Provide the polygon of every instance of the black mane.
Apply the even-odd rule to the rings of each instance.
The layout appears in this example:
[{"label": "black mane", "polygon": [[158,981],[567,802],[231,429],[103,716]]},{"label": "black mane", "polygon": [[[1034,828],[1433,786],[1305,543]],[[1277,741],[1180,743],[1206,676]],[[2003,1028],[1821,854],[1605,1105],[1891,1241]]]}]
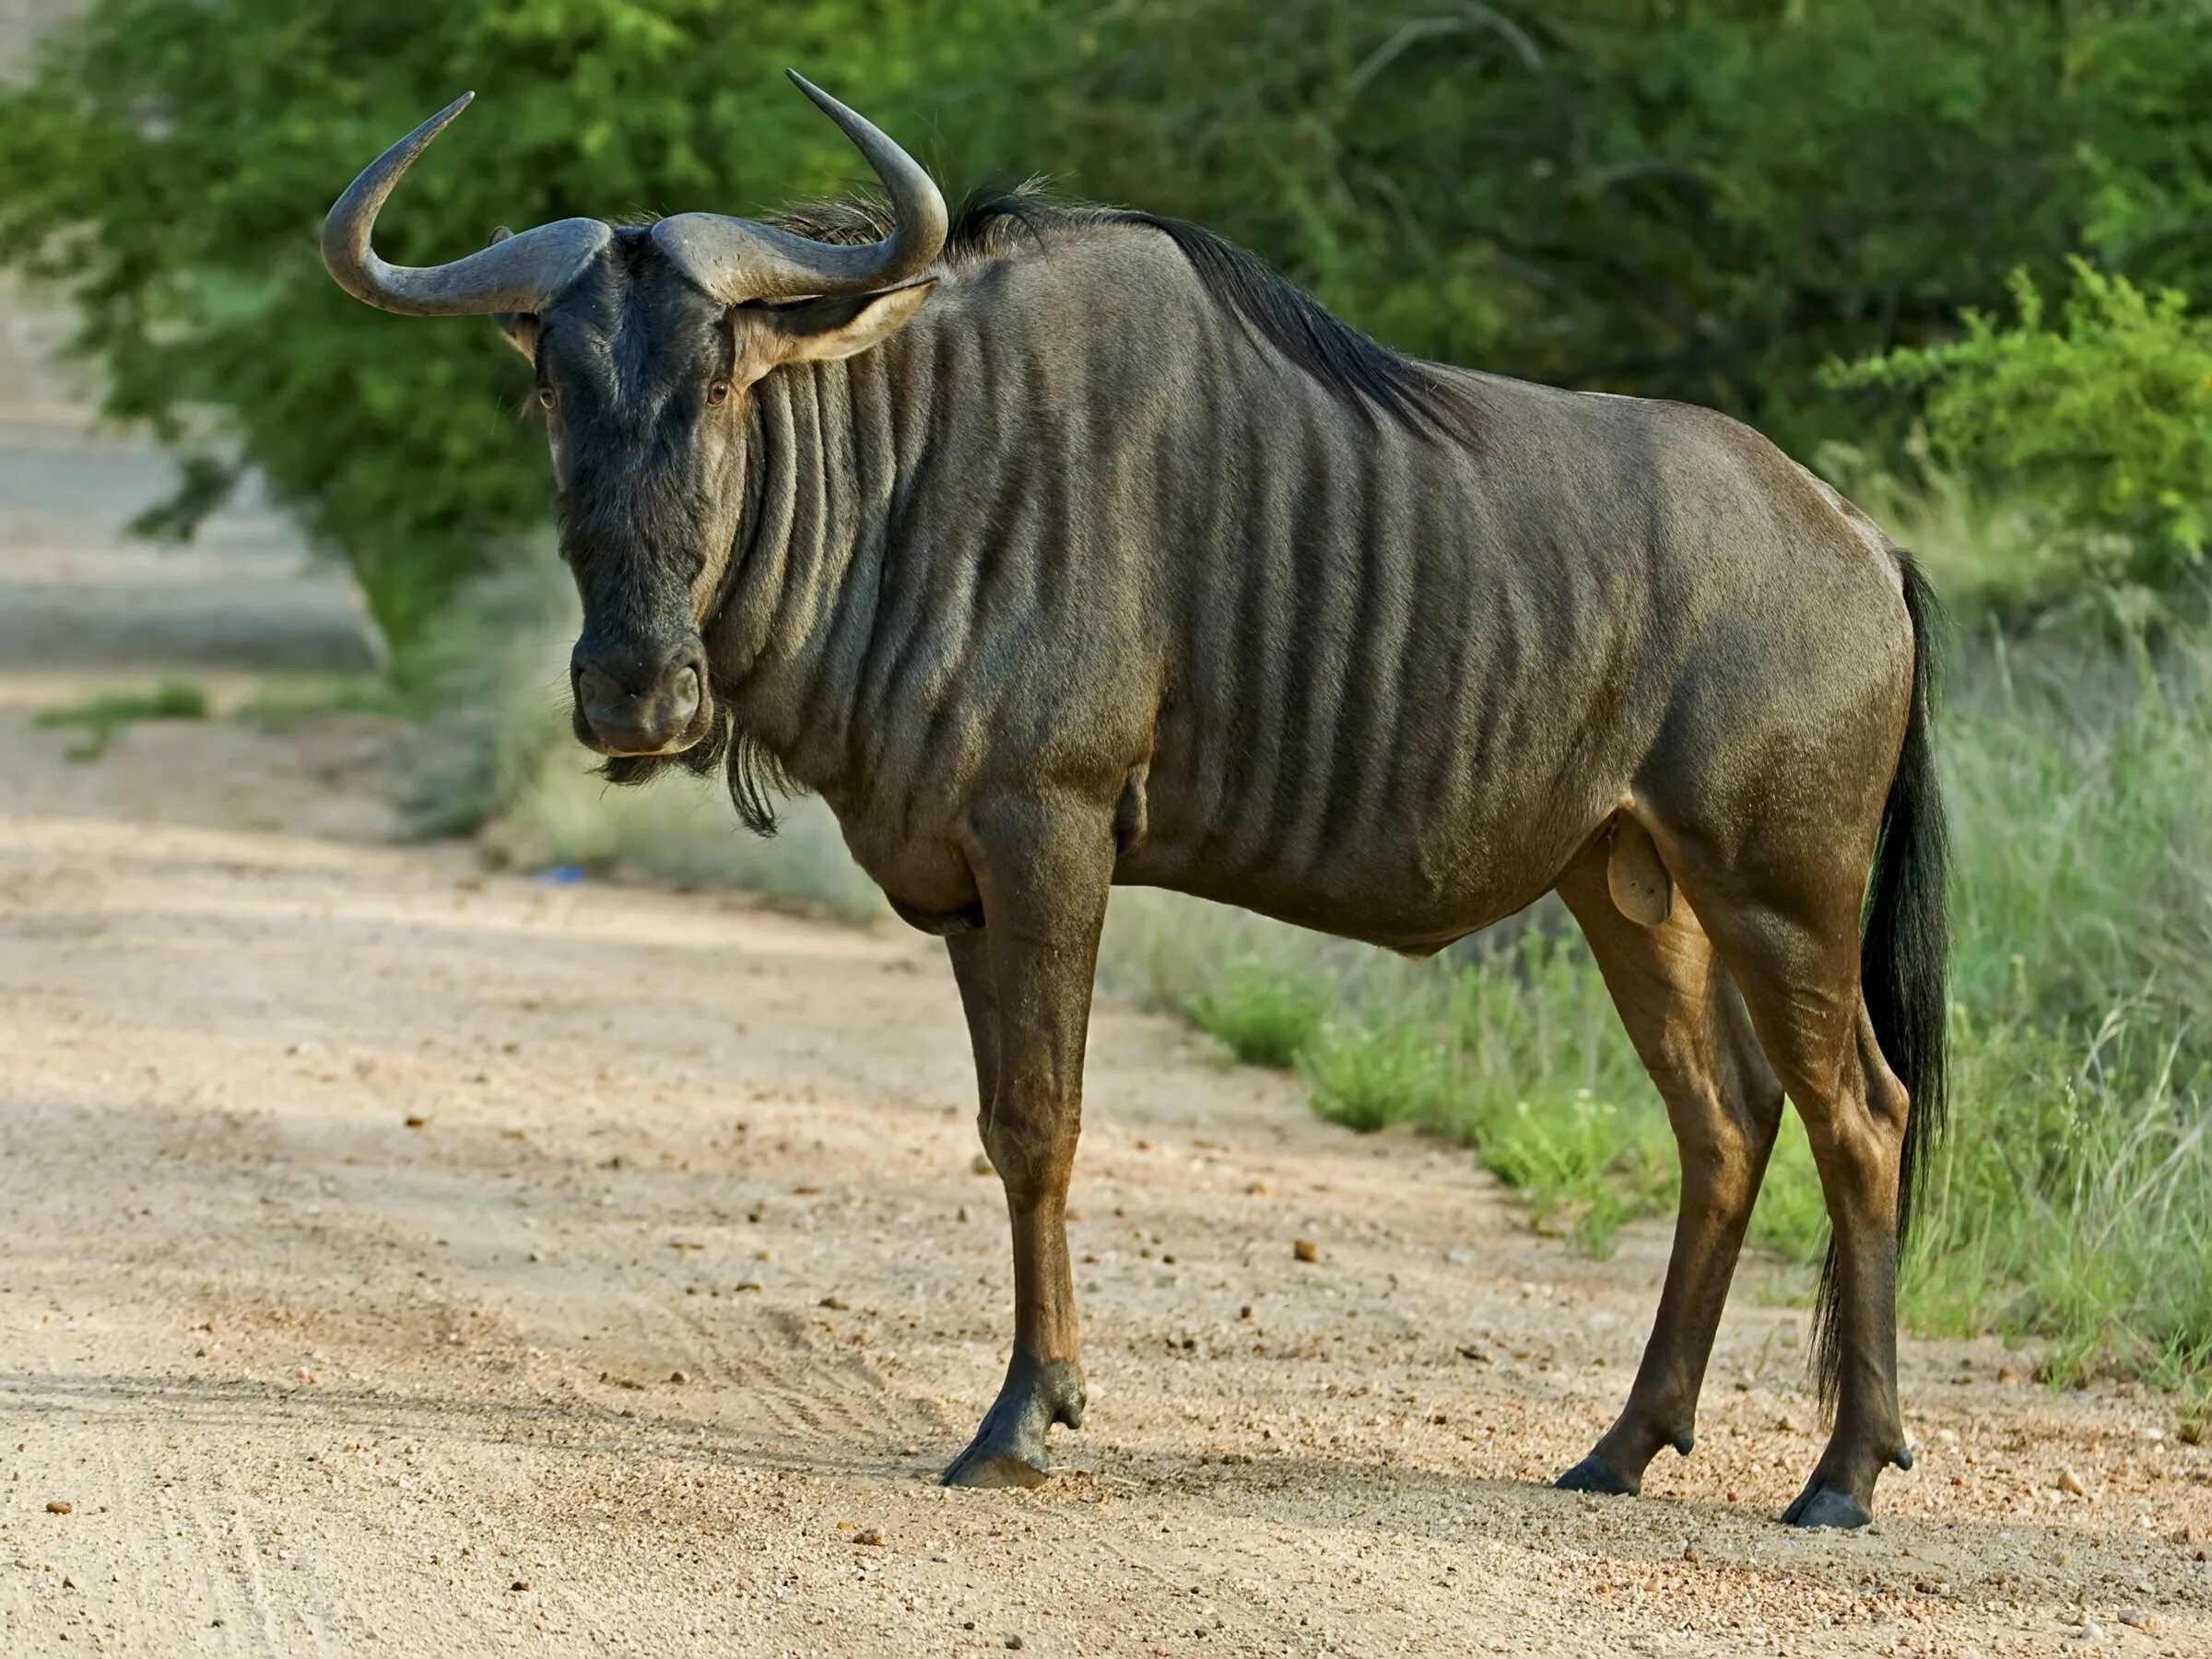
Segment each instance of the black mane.
[{"label": "black mane", "polygon": [[[1380,416],[1410,429],[1476,441],[1479,405],[1471,388],[1447,381],[1423,362],[1385,347],[1339,319],[1252,253],[1187,221],[1135,211],[1059,202],[1033,180],[1008,191],[971,194],[953,218],[942,258],[956,270],[1044,249],[1054,230],[1118,225],[1140,226],[1166,235],[1184,256],[1208,294],[1298,367],[1371,421]],[[893,221],[888,203],[877,197],[860,195],[794,206],[773,216],[773,223],[815,240],[842,243],[870,242],[890,234]]]}]

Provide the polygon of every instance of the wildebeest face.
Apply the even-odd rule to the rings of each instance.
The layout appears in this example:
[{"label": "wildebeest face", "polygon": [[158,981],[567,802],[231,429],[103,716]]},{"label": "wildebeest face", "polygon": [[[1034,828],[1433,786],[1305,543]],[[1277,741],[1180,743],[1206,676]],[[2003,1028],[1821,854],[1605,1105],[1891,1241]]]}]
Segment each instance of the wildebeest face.
[{"label": "wildebeest face", "polygon": [[735,389],[736,333],[729,309],[677,276],[638,233],[627,230],[543,313],[500,318],[505,332],[534,363],[534,394],[544,411],[556,482],[561,555],[577,584],[585,619],[571,656],[572,722],[578,740],[603,754],[669,755],[689,747],[712,729],[713,714],[702,632],[729,562],[742,500],[743,403]]},{"label": "wildebeest face", "polygon": [[608,756],[665,756],[689,748],[711,732],[714,714],[703,639],[732,572],[743,504],[749,393],[766,373],[787,363],[847,358],[887,338],[920,307],[933,286],[926,281],[887,291],[772,303],[722,303],[663,257],[645,230],[624,229],[590,269],[543,312],[499,319],[510,340],[533,361],[535,397],[545,410],[559,500],[561,553],[578,585],[585,623],[571,657],[574,732],[583,744]]}]

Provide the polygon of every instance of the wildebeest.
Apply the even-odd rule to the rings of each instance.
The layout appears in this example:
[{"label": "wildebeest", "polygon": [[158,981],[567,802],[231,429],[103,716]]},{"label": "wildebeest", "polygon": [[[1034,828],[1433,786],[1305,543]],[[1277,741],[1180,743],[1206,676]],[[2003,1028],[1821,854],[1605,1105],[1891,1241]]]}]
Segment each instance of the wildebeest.
[{"label": "wildebeest", "polygon": [[929,175],[872,124],[799,80],[873,166],[887,201],[803,210],[773,224],[692,212],[637,227],[564,219],[434,268],[391,267],[370,248],[377,210],[465,97],[392,147],[336,202],[322,237],[333,276],[367,303],[408,315],[490,314],[531,363],[549,425],[561,543],[584,606],[571,667],[574,732],[625,782],[669,764],[724,769],[741,816],[759,827],[778,784],[818,791],[900,917],[946,939],[975,1050],[982,1136],[1011,1212],[1016,1317],[1006,1382],[947,1482],[1028,1485],[1044,1477],[1050,1425],[1080,1426],[1086,1399],[1065,1228],[1097,942],[1113,883],[1164,886],[1419,956],[1558,891],[1579,923],[1669,1112],[1684,1164],[1680,1213],[1656,1323],[1623,1413],[1561,1486],[1632,1493],[1661,1446],[1688,1453],[1702,1371],[1786,1094],[1807,1125],[1834,1230],[1817,1349],[1835,1427],[1787,1522],[1863,1524],[1883,1465],[1911,1465],[1896,1391],[1895,1277],[1914,1171],[1942,1112],[1946,940],[1942,809],[1930,747],[1931,597],[1912,561],[1848,501],[1742,424],[1696,406],[1563,391],[1405,358],[1349,329],[1249,255],[1186,223],[1012,195],[949,215]]}]

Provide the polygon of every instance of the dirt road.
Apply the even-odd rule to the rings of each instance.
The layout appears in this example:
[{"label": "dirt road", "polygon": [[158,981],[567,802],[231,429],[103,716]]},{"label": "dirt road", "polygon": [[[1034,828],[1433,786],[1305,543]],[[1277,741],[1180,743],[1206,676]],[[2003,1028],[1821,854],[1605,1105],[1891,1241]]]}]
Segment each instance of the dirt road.
[{"label": "dirt road", "polygon": [[782,918],[733,900],[486,878],[464,849],[381,843],[373,724],[330,720],[272,737],[227,724],[136,727],[88,765],[11,712],[0,734],[0,1653],[935,1653],[1023,1648],[1039,1653],[2071,1653],[2085,1625],[2115,1653],[2212,1653],[2212,1449],[2181,1444],[2161,1400],[2109,1390],[2053,1396],[1994,1346],[1911,1345],[1905,1371],[1919,1468],[1886,1478],[1870,1534],[1794,1535],[1772,1523],[1818,1450],[1793,1313],[1742,1297],[1724,1332],[1694,1458],[1658,1464],[1643,1500],[1560,1496],[1540,1484],[1583,1452],[1618,1405],[1654,1299],[1663,1229],[1599,1265],[1524,1231],[1463,1157],[1406,1137],[1358,1138],[1314,1121],[1274,1077],[1218,1065],[1174,1023],[1109,1007],[1097,1021],[1075,1238],[1088,1323],[1092,1426],[1058,1442],[1063,1472],[1040,1492],[946,1492],[926,1478],[963,1442],[1003,1364],[1008,1265],[994,1180],[975,1172],[969,1076],[953,986],[929,941]]}]

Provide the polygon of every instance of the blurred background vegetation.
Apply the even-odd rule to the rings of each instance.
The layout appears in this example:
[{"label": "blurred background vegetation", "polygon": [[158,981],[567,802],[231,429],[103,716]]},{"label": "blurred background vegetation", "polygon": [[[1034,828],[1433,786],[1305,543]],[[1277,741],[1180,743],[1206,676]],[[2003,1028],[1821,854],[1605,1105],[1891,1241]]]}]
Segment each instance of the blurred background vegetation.
[{"label": "blurred background vegetation", "polygon": [[[1931,564],[1957,615],[1944,744],[1959,829],[1958,1121],[1908,1297],[1921,1324],[2041,1336],[2053,1379],[2118,1366],[2202,1392],[2212,1353],[2212,670],[2206,618],[2206,470],[2212,453],[2212,9],[2198,0],[495,0],[300,6],[285,0],[102,0],[27,86],[0,94],[0,257],[67,285],[117,418],[152,425],[180,451],[180,491],[149,529],[184,535],[247,465],[360,578],[416,693],[456,712],[417,788],[429,828],[481,833],[505,857],[759,887],[864,915],[875,901],[818,810],[770,848],[734,837],[725,809],[682,782],[605,799],[565,739],[558,694],[574,604],[540,538],[549,488],[520,364],[484,324],[394,324],[353,304],[321,272],[313,235],[326,204],[378,149],[468,86],[483,97],[409,180],[380,233],[388,256],[431,262],[477,247],[494,225],[701,208],[744,212],[846,184],[853,158],[777,76],[796,65],[889,128],[955,189],[1045,172],[1065,192],[1194,218],[1253,248],[1357,324],[1406,350],[1570,385],[1705,402],[1749,419],[1853,493]],[[1672,1203],[1666,1127],[1579,945],[1548,912],[1420,968],[1149,893],[1116,900],[1108,977],[1182,1008],[1252,1061],[1300,1067],[1320,1109],[1360,1129],[1407,1120],[1460,1139],[1532,1200],[1532,1216],[1603,1249],[1618,1223]],[[1792,1264],[1816,1259],[1823,1227],[1809,1160],[1792,1139],[1761,1201],[1759,1237]]]}]

